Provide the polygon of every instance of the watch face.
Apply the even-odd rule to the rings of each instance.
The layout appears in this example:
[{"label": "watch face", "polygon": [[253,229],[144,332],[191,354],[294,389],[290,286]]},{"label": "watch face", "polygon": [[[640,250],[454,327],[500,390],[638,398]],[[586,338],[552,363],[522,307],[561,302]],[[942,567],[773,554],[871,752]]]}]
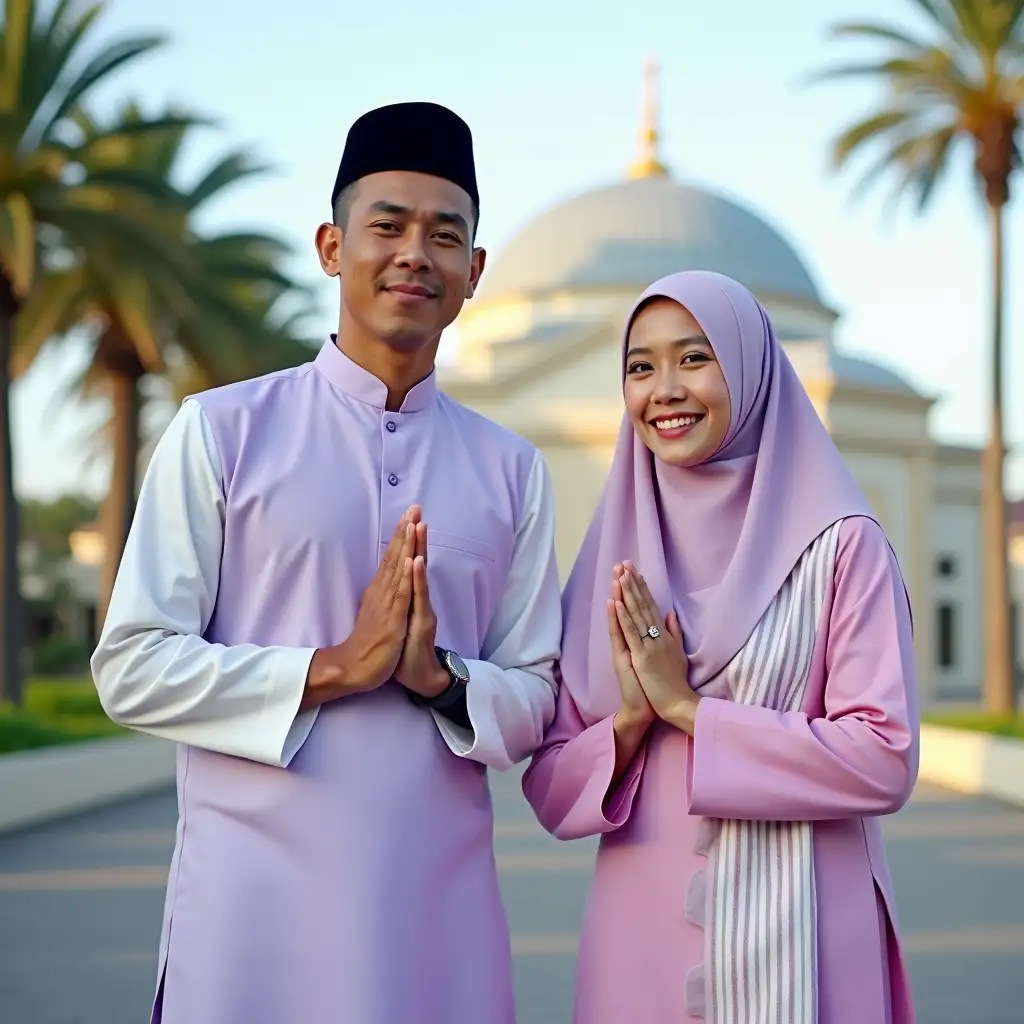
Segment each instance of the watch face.
[{"label": "watch face", "polygon": [[464,683],[468,683],[469,677],[468,669],[462,659],[456,653],[449,651],[445,651],[445,659],[450,670],[457,679]]}]

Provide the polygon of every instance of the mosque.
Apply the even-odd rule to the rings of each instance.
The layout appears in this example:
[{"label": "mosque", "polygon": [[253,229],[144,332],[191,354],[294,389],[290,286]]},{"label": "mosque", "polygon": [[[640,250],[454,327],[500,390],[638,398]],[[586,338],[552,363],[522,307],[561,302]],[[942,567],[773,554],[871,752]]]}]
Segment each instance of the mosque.
[{"label": "mosque", "polygon": [[477,294],[460,315],[455,359],[439,370],[441,387],[453,397],[531,440],[545,455],[553,478],[557,507],[557,557],[564,582],[603,487],[622,415],[619,344],[625,317],[639,292],[657,278],[686,268],[723,272],[745,284],[764,304],[811,400],[885,528],[904,569],[915,613],[917,655],[923,700],[977,701],[982,670],[981,590],[980,451],[936,442],[929,431],[929,413],[935,401],[889,369],[837,348],[833,338],[838,316],[818,290],[805,261],[779,232],[742,205],[676,180],[659,160],[655,66],[648,67],[639,155],[623,181],[570,199],[527,224],[489,266]]}]

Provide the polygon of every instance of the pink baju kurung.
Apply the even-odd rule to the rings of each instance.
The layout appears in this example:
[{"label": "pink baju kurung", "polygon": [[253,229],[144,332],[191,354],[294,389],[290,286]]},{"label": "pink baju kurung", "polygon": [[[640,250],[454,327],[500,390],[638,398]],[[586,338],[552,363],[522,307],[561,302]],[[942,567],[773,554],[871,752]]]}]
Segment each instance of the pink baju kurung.
[{"label": "pink baju kurung", "polygon": [[[802,707],[786,713],[706,695],[698,707],[694,739],[659,721],[619,784],[608,792],[616,755],[611,716],[585,722],[568,687],[561,687],[555,721],[524,779],[524,791],[544,827],[563,840],[601,833],[601,843],[580,942],[574,1024],[683,1024],[707,1014],[692,984],[706,958],[700,891],[692,882],[707,867],[706,851],[722,819],[811,822],[817,940],[817,1024],[913,1024],[914,1012],[897,934],[895,911],[878,816],[899,810],[911,792],[917,775],[917,694],[911,626],[902,579],[882,530],[870,519],[859,517],[842,522],[832,584],[826,593]],[[744,1024],[754,1016],[730,1018],[727,1024]]]}]

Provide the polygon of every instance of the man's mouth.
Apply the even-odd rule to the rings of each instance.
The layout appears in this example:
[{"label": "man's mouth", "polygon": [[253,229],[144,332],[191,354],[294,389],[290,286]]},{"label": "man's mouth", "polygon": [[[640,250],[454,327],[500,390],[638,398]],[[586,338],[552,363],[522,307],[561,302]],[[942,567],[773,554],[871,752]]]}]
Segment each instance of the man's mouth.
[{"label": "man's mouth", "polygon": [[385,290],[400,295],[424,299],[435,297],[435,292],[423,285],[407,283],[397,283],[386,287]]}]

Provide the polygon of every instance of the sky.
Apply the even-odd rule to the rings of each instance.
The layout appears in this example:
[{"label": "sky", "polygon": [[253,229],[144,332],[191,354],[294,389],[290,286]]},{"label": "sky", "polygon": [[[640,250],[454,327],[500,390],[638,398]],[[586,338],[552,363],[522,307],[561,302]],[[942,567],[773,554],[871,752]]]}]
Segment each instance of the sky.
[{"label": "sky", "polygon": [[[317,333],[333,330],[337,318],[336,291],[319,270],[311,241],[317,225],[329,216],[329,196],[348,126],[363,110],[406,99],[434,100],[458,110],[473,129],[482,206],[479,241],[493,258],[528,221],[575,194],[620,180],[635,153],[644,58],[655,57],[661,66],[662,156],[678,180],[737,200],[780,231],[808,266],[826,302],[842,314],[836,338],[841,350],[886,364],[936,400],[932,429],[943,443],[982,444],[987,430],[990,311],[990,260],[986,217],[973,183],[966,149],[923,216],[908,203],[892,213],[882,188],[852,202],[853,174],[832,173],[828,147],[836,132],[873,109],[883,97],[866,81],[809,85],[814,70],[864,54],[864,49],[830,39],[828,27],[839,20],[881,20],[919,31],[923,27],[910,0],[724,0],[716,4],[670,4],[662,0],[520,0],[510,5],[451,0],[354,4],[348,0],[308,0],[282,5],[263,0],[109,0],[95,42],[130,35],[165,35],[164,49],[116,76],[96,98],[102,110],[133,97],[154,114],[173,104],[217,118],[186,154],[182,175],[187,179],[229,149],[246,146],[275,170],[234,190],[207,217],[208,227],[245,227],[276,232],[294,244],[293,272],[318,288]],[[70,491],[102,493],[106,478],[102,463],[89,462],[88,436],[102,413],[65,397],[85,354],[71,342],[48,350],[15,390],[15,481],[22,494],[46,498]],[[1015,201],[1007,219],[1007,429],[1010,446],[1024,444],[1024,314],[1019,285],[1024,203]],[[1024,458],[1010,462],[1010,494],[1024,495]]]}]

